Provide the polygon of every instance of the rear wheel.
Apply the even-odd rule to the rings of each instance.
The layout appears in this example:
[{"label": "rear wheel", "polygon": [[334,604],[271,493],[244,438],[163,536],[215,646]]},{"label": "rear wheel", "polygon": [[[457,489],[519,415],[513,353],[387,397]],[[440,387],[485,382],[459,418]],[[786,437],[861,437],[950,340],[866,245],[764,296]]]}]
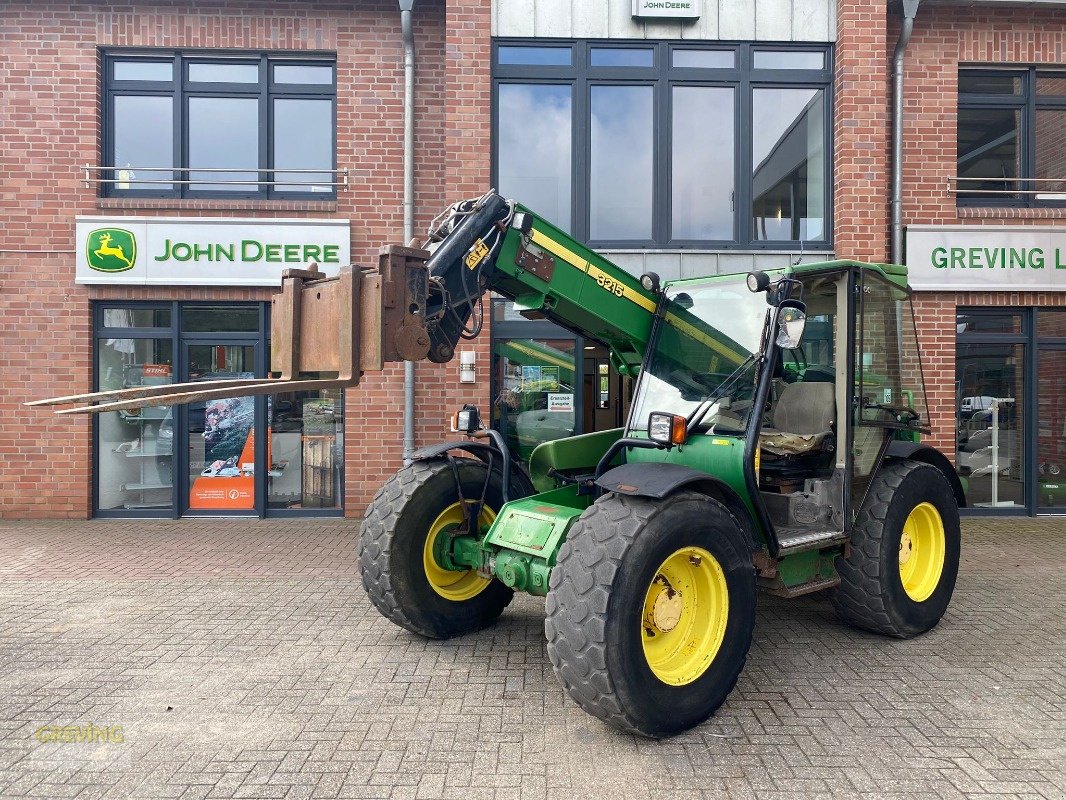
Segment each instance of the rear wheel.
[{"label": "rear wheel", "polygon": [[658,502],[614,495],[601,498],[582,515],[568,536],[551,575],[545,626],[549,657],[564,688],[583,709],[617,728],[653,737],[669,736],[701,723],[722,704],[737,681],[751,643],[755,608],[755,581],[749,536],[721,504],[695,492],[681,492]]},{"label": "rear wheel", "polygon": [[948,607],[958,574],[961,538],[959,516],[953,490],[938,468],[926,464],[906,460],[886,463],[873,480],[853,530],[848,556],[836,559],[841,581],[832,598],[839,617],[858,628],[908,639],[929,630],[939,622]]},{"label": "rear wheel", "polygon": [[[410,631],[432,638],[448,638],[484,628],[494,622],[514,596],[511,590],[496,579],[486,579],[473,570],[452,571],[441,564],[450,533],[465,520],[452,466],[446,459],[417,462],[401,470],[380,489],[363,519],[359,550],[359,562],[364,585],[374,606],[386,617]],[[470,459],[458,459],[456,463],[464,498],[479,499],[485,486],[487,468],[483,463]],[[491,475],[478,525],[489,525],[503,502],[498,472]]]}]

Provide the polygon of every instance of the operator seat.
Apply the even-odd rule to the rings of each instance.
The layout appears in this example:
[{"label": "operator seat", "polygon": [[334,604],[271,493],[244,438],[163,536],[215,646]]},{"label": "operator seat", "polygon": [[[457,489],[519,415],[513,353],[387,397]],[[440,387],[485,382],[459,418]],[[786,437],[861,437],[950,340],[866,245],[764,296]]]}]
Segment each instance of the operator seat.
[{"label": "operator seat", "polygon": [[827,438],[833,436],[832,425],[836,418],[835,387],[833,383],[820,381],[784,384],[773,408],[771,426],[763,428],[760,435],[760,446],[767,451],[780,456],[796,455],[821,450]]}]

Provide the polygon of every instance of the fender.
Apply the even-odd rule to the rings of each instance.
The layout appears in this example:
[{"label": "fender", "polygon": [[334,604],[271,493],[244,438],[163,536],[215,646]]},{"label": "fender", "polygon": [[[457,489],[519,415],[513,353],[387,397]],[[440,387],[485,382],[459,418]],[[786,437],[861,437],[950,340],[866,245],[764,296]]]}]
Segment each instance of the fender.
[{"label": "fender", "polygon": [[962,508],[966,507],[965,493],[960,479],[953,466],[946,456],[938,450],[928,445],[907,441],[895,440],[890,443],[884,458],[903,459],[908,459],[928,464],[940,470],[953,490],[958,507]]},{"label": "fender", "polygon": [[748,531],[753,548],[758,548],[759,538],[751,511],[734,489],[720,479],[691,467],[676,464],[643,462],[623,465],[607,470],[597,481],[597,485],[608,491],[623,495],[661,500],[680,489],[687,488],[703,494],[725,506],[743,528]]},{"label": "fender", "polygon": [[[490,458],[498,468],[501,456],[500,451],[488,444],[465,440],[456,440],[429,445],[416,450],[411,456],[411,461],[426,461],[442,457],[450,450],[460,450],[468,453],[488,465]],[[519,499],[536,493],[532,483],[522,466],[512,461],[510,483],[511,489],[509,495],[512,499]]]}]

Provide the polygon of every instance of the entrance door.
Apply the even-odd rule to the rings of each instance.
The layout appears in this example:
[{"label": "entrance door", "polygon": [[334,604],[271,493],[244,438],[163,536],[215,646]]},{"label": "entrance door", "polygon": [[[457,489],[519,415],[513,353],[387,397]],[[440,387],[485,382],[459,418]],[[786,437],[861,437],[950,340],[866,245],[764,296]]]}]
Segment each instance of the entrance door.
[{"label": "entrance door", "polygon": [[[251,515],[258,511],[255,475],[266,461],[256,453],[256,432],[264,400],[252,397],[234,397],[190,404],[182,407],[187,472],[182,494],[186,502],[186,512],[195,513]],[[263,377],[257,344],[246,340],[203,340],[183,343],[184,380],[189,381]]]}]

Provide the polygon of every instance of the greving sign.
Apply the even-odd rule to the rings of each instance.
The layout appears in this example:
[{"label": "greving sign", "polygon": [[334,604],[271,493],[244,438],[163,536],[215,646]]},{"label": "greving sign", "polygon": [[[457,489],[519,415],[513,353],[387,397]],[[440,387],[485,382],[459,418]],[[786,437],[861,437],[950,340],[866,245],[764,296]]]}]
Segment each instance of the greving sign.
[{"label": "greving sign", "polygon": [[927,225],[912,225],[907,227],[906,258],[909,285],[916,290],[972,291],[993,290],[1017,291],[1066,290],[1066,228],[1045,226]]}]

